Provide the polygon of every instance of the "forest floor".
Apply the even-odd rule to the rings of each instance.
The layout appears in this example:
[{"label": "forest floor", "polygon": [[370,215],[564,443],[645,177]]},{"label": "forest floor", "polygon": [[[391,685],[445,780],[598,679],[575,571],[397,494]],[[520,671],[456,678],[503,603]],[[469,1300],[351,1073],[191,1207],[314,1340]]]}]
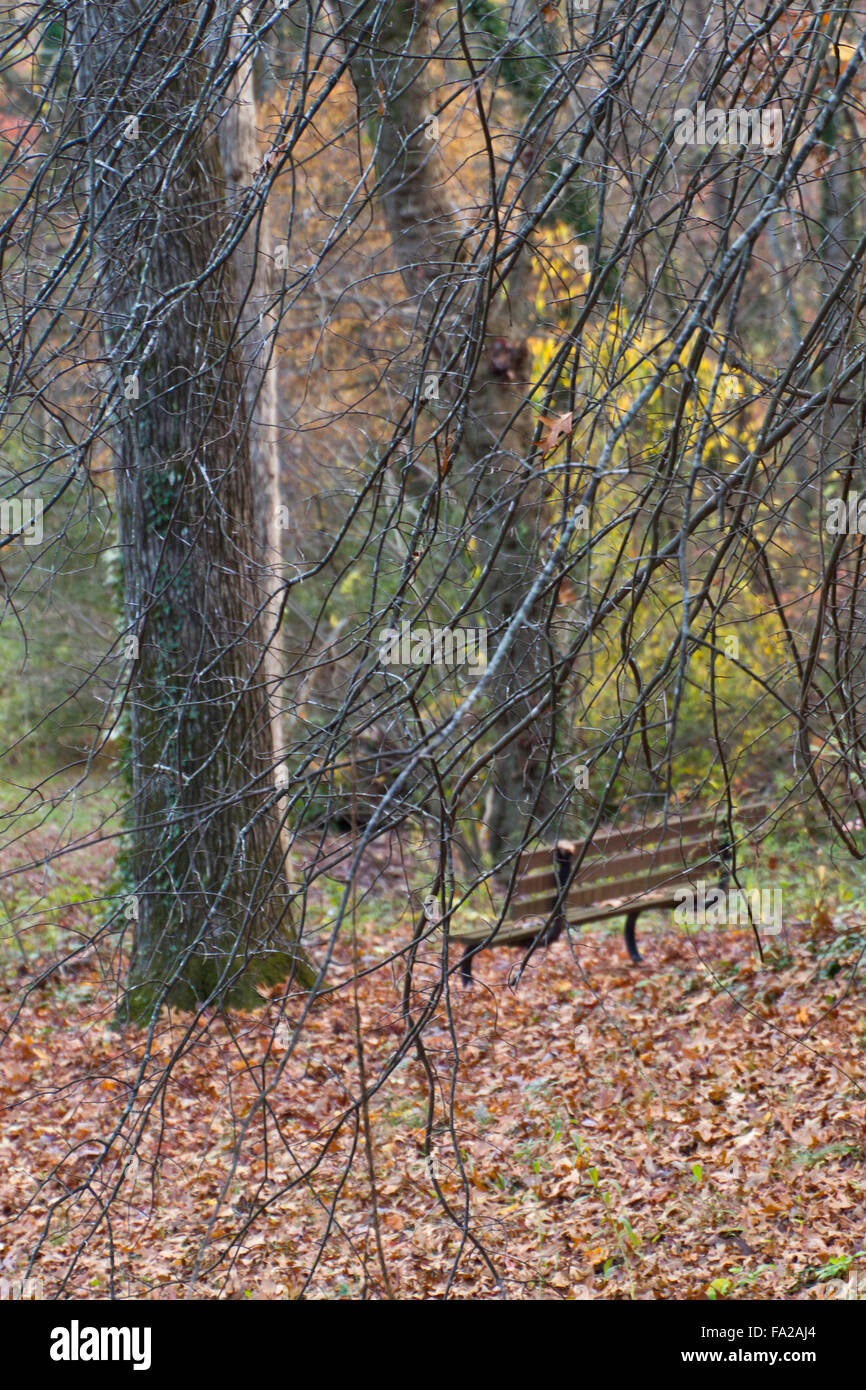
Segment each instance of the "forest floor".
[{"label": "forest floor", "polygon": [[[423,1032],[428,1072],[414,1050],[388,1069],[404,1031],[404,964],[390,953],[408,934],[400,915],[397,877],[357,908],[355,952],[366,972],[352,992],[352,935],[338,938],[332,978],[340,987],[309,1005],[297,994],[253,1017],[163,1015],[153,1035],[112,1027],[118,960],[104,946],[57,966],[68,947],[86,943],[111,858],[97,846],[76,856],[75,873],[92,891],[44,922],[50,949],[32,931],[17,956],[6,952],[0,1004],[0,1276],[21,1277],[32,1253],[45,1297],[380,1297],[390,1288],[396,1297],[639,1298],[838,1298],[843,1278],[866,1293],[863,926],[857,913],[821,910],[766,944],[762,964],[749,931],[719,928],[687,934],[666,915],[648,916],[639,931],[646,963],[630,966],[617,929],[589,928],[534,955],[515,990],[516,951],[487,951],[477,960],[475,985],[463,989],[456,978]],[[409,1009],[417,1017],[441,973],[436,940],[419,952]],[[367,1110],[377,1202],[374,1223],[359,1096],[358,1028],[367,1080],[381,1078]],[[430,1077],[435,1095],[429,1156],[424,1155]]]}]

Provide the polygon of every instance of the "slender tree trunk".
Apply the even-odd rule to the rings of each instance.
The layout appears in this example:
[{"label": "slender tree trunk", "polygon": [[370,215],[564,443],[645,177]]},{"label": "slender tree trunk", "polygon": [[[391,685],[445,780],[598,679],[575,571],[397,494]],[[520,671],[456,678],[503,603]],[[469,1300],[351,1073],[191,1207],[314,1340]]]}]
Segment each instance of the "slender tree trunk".
[{"label": "slender tree trunk", "polygon": [[[135,918],[127,1014],[145,1019],[161,1001],[190,1008],[197,1000],[248,1008],[261,1001],[256,986],[293,976],[306,987],[314,978],[291,925],[278,816],[266,771],[273,761],[272,711],[267,688],[268,611],[260,596],[264,562],[247,418],[243,353],[237,341],[239,290],[236,263],[219,252],[227,223],[225,178],[217,132],[197,111],[215,46],[200,4],[167,5],[151,33],[142,21],[148,7],[136,0],[81,6],[80,98],[93,169],[90,207],[107,354],[115,372],[137,389],[120,420],[116,487],[127,624],[140,640],[130,691],[132,781],[131,896]],[[137,138],[122,138],[126,122],[138,117]]]},{"label": "slender tree trunk", "polygon": [[[279,443],[277,362],[273,346],[277,323],[272,301],[273,239],[266,205],[259,205],[233,256],[236,284],[240,302],[237,317],[244,376],[244,404],[248,426],[249,459],[255,497],[256,553],[262,564],[260,581],[268,628],[268,639],[262,669],[272,701],[273,769],[277,766],[284,747],[283,722],[279,706],[284,665],[278,641],[281,623],[280,570],[282,557],[279,518],[281,499]],[[228,214],[242,216],[249,191],[262,160],[258,145],[252,55],[243,56],[243,24],[250,17],[250,7],[245,5],[235,18],[229,46],[230,56],[238,65],[226,92],[226,109],[220,114],[218,132]],[[222,8],[226,25],[233,6],[223,0]]]},{"label": "slender tree trunk", "polygon": [[[350,54],[349,64],[363,114],[371,118],[381,201],[402,277],[409,293],[420,298],[428,325],[436,304],[467,277],[461,246],[459,214],[447,202],[441,165],[427,131],[432,109],[426,77],[428,63],[422,7],[395,3],[367,5],[360,13],[347,3],[338,5]],[[482,601],[488,631],[501,635],[537,572],[539,488],[529,465],[531,423],[525,403],[529,386],[524,255],[512,280],[513,295],[501,289],[487,306],[481,354],[470,383],[462,446],[448,480],[462,498],[472,496],[478,522],[473,528],[479,566],[489,565]],[[512,737],[493,763],[485,807],[482,840],[488,860],[495,865],[509,849],[519,848],[531,830],[533,802],[544,810],[542,776],[550,730],[538,716]],[[495,738],[507,737],[530,713],[533,701],[519,693],[548,660],[537,611],[516,638],[499,694],[517,697],[496,720]],[[451,343],[467,332],[479,286],[463,293],[464,321],[448,333]],[[502,521],[511,503],[516,507],[508,525]],[[446,380],[439,389],[446,395],[452,390]]]}]

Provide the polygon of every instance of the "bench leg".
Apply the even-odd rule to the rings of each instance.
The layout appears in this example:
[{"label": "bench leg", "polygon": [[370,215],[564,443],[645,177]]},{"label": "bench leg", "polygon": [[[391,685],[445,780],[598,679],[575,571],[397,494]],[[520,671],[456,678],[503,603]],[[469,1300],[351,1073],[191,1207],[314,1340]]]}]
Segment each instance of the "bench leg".
[{"label": "bench leg", "polygon": [[555,943],[560,937],[566,926],[565,915],[561,912],[542,936],[539,944],[546,947]]},{"label": "bench leg", "polygon": [[626,946],[632,963],[636,964],[640,964],[642,960],[641,954],[638,950],[636,940],[636,925],[639,914],[638,910],[629,913],[626,918],[624,933]]},{"label": "bench leg", "polygon": [[473,982],[472,971],[473,956],[477,948],[471,943],[465,947],[463,956],[461,961],[460,972],[463,986],[467,987]]}]

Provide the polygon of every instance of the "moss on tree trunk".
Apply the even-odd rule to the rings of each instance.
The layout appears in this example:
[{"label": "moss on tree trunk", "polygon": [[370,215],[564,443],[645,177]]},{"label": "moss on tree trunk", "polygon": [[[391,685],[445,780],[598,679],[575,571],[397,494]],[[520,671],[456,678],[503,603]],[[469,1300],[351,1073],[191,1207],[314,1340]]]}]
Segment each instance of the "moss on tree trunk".
[{"label": "moss on tree trunk", "polygon": [[[223,249],[227,218],[224,179],[217,134],[190,116],[208,78],[217,46],[196,4],[173,5],[149,40],[140,30],[140,4],[125,2],[90,6],[81,58],[80,92],[94,169],[92,190],[104,336],[114,373],[134,385],[119,411],[116,486],[127,631],[139,637],[129,697],[132,788],[130,870],[132,954],[123,1018],[146,1020],[160,1003],[247,1008],[260,1002],[259,988],[290,977],[309,988],[316,974],[299,947],[292,919],[273,778],[272,693],[269,689],[267,563],[261,549],[245,402],[235,266]],[[117,142],[126,117],[138,116],[138,139]],[[135,55],[135,84],[119,82]]]}]

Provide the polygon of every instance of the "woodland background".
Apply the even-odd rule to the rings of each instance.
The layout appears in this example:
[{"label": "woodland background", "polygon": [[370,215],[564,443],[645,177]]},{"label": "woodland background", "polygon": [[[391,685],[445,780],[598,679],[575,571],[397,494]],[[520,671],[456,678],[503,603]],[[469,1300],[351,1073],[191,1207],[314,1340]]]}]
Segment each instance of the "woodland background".
[{"label": "woodland background", "polygon": [[[0,5],[0,501],[40,500],[45,529],[36,545],[5,519],[0,542],[0,1277],[35,1280],[50,1298],[826,1298],[865,1288],[863,1091],[865,560],[859,517],[866,394],[863,8],[673,2],[249,3],[113,2]],[[712,807],[735,833],[738,882],[783,889],[783,932],[643,919],[644,967],[628,964],[615,925],[595,924],[532,953],[486,950],[463,990],[449,930],[499,920],[527,849]],[[380,634],[402,623],[485,634],[487,667],[383,666]],[[781,147],[676,144],[676,111],[710,108],[782,111]],[[736,831],[736,808],[759,799],[769,808],[757,829]],[[840,499],[853,527],[827,524]]]}]

